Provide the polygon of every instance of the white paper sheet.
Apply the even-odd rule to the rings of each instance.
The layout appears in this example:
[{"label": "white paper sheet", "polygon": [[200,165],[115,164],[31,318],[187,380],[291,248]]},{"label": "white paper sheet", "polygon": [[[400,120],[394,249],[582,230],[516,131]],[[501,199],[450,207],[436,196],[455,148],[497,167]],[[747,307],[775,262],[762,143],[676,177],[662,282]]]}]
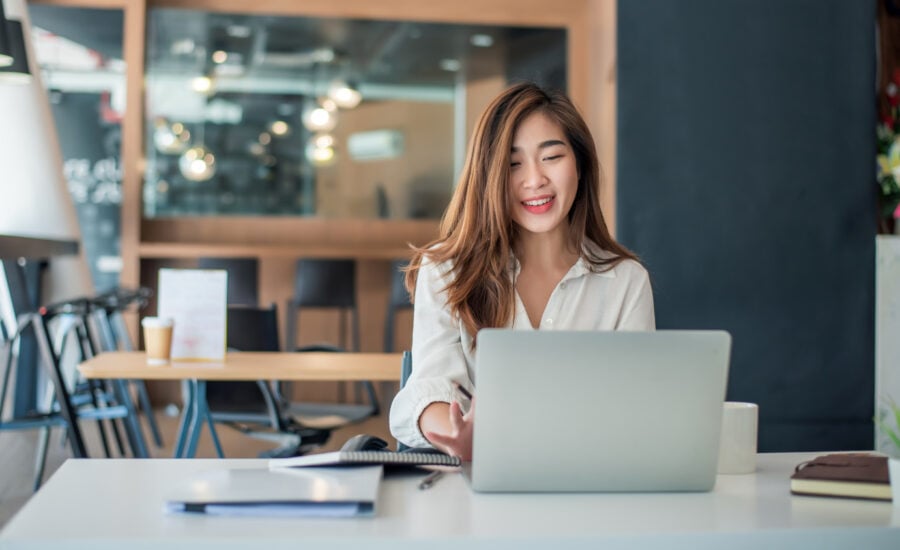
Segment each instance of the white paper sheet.
[{"label": "white paper sheet", "polygon": [[227,271],[223,270],[173,269],[164,268],[159,271],[158,300],[158,316],[174,318],[174,324],[171,355],[173,360],[199,360],[220,361],[225,359],[226,338]]}]

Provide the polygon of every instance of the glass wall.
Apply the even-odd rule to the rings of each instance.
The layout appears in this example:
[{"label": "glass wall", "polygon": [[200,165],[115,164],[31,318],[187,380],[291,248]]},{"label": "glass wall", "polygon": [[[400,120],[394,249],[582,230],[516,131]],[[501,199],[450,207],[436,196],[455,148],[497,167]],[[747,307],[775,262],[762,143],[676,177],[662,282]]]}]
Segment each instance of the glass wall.
[{"label": "glass wall", "polygon": [[59,140],[68,187],[76,207],[84,250],[89,263],[94,286],[101,291],[118,286],[121,265],[120,242],[120,225],[122,194],[122,172],[120,156],[122,115],[125,109],[125,65],[122,59],[123,29],[123,15],[121,11],[39,5],[31,4],[28,9],[32,25],[32,43],[48,94]]},{"label": "glass wall", "polygon": [[148,16],[146,74],[146,168],[143,195],[144,217],[218,215],[309,216],[400,219],[440,217],[447,203],[461,164],[479,83],[491,82],[497,90],[514,80],[527,79],[564,90],[566,79],[566,34],[562,29],[500,27],[384,21],[238,15],[171,9],[152,9]]}]

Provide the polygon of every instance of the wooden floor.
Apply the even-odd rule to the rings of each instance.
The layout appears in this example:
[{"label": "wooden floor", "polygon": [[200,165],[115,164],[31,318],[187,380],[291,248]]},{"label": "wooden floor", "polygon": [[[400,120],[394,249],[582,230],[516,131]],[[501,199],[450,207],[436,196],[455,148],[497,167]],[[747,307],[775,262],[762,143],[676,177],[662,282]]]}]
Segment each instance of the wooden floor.
[{"label": "wooden floor", "polygon": [[[38,431],[0,432],[0,528],[31,498]],[[361,433],[376,435],[390,442],[393,447],[397,442],[390,437],[387,421],[387,411],[383,411],[381,415],[335,431],[326,445],[315,452],[335,451],[351,436]],[[220,426],[216,429],[227,458],[256,458],[259,453],[274,448],[274,444],[253,439],[225,426]],[[144,428],[152,456],[170,458],[173,452],[173,445],[179,417],[167,415],[157,410],[156,417],[163,435],[164,445],[159,448],[153,446],[146,423]],[[44,480],[48,479],[70,455],[68,447],[61,445],[61,431],[55,429],[51,437]],[[95,423],[83,423],[82,428],[90,457],[104,456]],[[212,458],[216,456],[208,430],[204,430],[199,442],[197,458]]]}]

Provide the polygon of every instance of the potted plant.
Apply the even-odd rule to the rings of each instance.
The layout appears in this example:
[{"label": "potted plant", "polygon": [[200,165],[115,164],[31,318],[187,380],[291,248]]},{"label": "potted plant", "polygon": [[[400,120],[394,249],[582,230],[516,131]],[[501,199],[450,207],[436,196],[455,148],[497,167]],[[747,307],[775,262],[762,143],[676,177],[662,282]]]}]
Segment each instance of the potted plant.
[{"label": "potted plant", "polygon": [[891,398],[887,396],[884,400],[884,406],[879,408],[875,419],[875,423],[882,443],[881,447],[888,456],[888,463],[891,487],[894,504],[900,506],[900,406]]}]

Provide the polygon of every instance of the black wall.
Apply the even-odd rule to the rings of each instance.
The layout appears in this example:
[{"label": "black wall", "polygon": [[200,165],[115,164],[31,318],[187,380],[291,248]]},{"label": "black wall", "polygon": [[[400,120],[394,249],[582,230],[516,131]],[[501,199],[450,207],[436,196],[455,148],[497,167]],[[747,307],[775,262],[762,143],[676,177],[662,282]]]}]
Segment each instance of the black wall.
[{"label": "black wall", "polygon": [[618,2],[618,236],[641,256],[652,276],[659,329],[720,328],[732,332],[734,343],[727,399],[760,403],[760,451],[863,449],[873,446],[874,245],[875,223],[874,168],[875,6],[873,1],[827,0],[644,0]]}]

